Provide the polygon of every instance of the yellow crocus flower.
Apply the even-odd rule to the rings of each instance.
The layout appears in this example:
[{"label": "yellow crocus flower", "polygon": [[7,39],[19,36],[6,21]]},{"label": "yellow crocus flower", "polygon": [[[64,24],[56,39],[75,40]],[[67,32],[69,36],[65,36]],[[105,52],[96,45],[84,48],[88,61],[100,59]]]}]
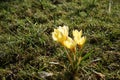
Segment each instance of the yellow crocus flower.
[{"label": "yellow crocus flower", "polygon": [[55,28],[53,33],[52,31],[52,36],[53,40],[57,41],[63,44],[63,40],[64,41],[67,39],[68,35],[68,27],[66,26],[62,26],[64,27],[59,26],[56,30]]},{"label": "yellow crocus flower", "polygon": [[64,46],[74,52],[76,51],[76,44],[72,38],[68,37],[63,43]]},{"label": "yellow crocus flower", "polygon": [[63,35],[56,29],[55,28],[53,33],[52,31],[52,36],[53,40],[60,42],[62,41],[63,37],[62,38]]},{"label": "yellow crocus flower", "polygon": [[67,37],[68,35],[68,30],[69,32],[68,26],[66,26],[64,25],[63,27],[59,26],[58,29],[63,35]]},{"label": "yellow crocus flower", "polygon": [[74,40],[79,46],[81,48],[85,42],[86,41],[86,37],[83,36],[82,38],[82,30],[80,31],[77,30],[73,30],[73,34]]},{"label": "yellow crocus flower", "polygon": [[83,36],[83,38],[82,36],[78,43],[79,46],[81,49],[84,44],[86,40],[86,37]]},{"label": "yellow crocus flower", "polygon": [[73,36],[76,43],[79,43],[79,39],[81,38],[82,34],[82,29],[81,31],[75,30],[73,30]]}]

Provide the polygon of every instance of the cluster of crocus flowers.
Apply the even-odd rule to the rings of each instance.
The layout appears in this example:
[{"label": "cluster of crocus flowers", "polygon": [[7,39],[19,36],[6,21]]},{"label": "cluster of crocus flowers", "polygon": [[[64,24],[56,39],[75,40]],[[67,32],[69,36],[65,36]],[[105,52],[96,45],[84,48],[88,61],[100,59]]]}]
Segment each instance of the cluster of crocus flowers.
[{"label": "cluster of crocus flowers", "polygon": [[72,38],[68,36],[69,32],[69,30],[68,26],[62,26],[64,27],[59,26],[56,30],[55,28],[53,33],[52,31],[52,36],[53,40],[54,40],[60,43],[64,46],[71,50],[72,51],[76,51],[76,45],[78,45],[81,49],[84,44],[86,40],[86,37],[83,36],[82,38],[82,29],[81,31],[75,30],[73,30],[73,40]]}]

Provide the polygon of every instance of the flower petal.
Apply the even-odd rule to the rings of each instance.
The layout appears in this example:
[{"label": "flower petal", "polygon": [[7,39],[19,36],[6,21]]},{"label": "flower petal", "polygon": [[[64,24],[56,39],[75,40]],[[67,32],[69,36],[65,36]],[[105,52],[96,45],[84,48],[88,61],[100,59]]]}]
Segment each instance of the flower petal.
[{"label": "flower petal", "polygon": [[64,27],[59,26],[56,30],[55,28],[53,33],[52,31],[52,36],[53,40],[57,41],[61,43],[63,43],[63,41],[65,41],[67,39],[68,35],[68,27],[66,26],[62,26]]},{"label": "flower petal", "polygon": [[72,38],[68,37],[63,43],[64,46],[73,51],[77,50],[76,49],[76,44]]},{"label": "flower petal", "polygon": [[86,37],[83,36],[82,38],[82,30],[80,31],[77,30],[73,30],[73,34],[74,40],[80,47],[81,48],[84,44],[86,40]]}]

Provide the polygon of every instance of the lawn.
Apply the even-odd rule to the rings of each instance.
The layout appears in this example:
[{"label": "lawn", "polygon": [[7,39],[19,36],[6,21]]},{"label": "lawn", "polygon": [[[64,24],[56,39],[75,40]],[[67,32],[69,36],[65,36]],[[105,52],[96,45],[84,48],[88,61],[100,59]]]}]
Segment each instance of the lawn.
[{"label": "lawn", "polygon": [[72,36],[72,30],[76,29],[83,32],[83,36],[86,36],[86,41],[83,47],[82,52],[82,56],[89,54],[82,62],[79,66],[79,68],[76,80],[120,80],[120,0],[1,0],[0,3],[0,80],[71,80],[73,75],[68,68],[70,64],[68,59],[66,55],[66,51],[69,52],[69,49],[67,49],[63,46],[57,42],[52,39],[52,33],[57,27],[65,25],[69,27],[69,36],[73,37]]}]

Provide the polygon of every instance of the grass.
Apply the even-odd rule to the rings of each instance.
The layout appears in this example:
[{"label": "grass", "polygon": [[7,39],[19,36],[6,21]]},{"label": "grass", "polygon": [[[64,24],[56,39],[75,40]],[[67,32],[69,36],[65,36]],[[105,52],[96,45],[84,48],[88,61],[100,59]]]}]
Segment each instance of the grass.
[{"label": "grass", "polygon": [[[52,80],[68,80],[70,74],[65,72],[66,68],[64,67],[64,63],[68,64],[67,63],[67,59],[64,53],[65,53],[62,46],[53,41],[51,34],[54,28],[58,27],[60,25],[67,25],[70,29],[70,33],[74,29],[83,30],[85,36],[87,36],[87,41],[84,47],[83,55],[87,53],[92,51],[92,54],[83,63],[80,67],[80,69],[78,77],[82,80],[96,80],[100,79],[111,80],[119,80],[120,78],[120,22],[120,10],[119,12],[120,6],[118,0],[113,0],[111,7],[111,12],[109,12],[109,0],[100,1],[102,0],[61,0],[62,1],[56,0],[5,0],[7,1],[2,0],[0,3],[0,80],[26,80],[24,79],[32,80],[45,80],[43,79]],[[100,76],[104,75],[105,77]]]}]

